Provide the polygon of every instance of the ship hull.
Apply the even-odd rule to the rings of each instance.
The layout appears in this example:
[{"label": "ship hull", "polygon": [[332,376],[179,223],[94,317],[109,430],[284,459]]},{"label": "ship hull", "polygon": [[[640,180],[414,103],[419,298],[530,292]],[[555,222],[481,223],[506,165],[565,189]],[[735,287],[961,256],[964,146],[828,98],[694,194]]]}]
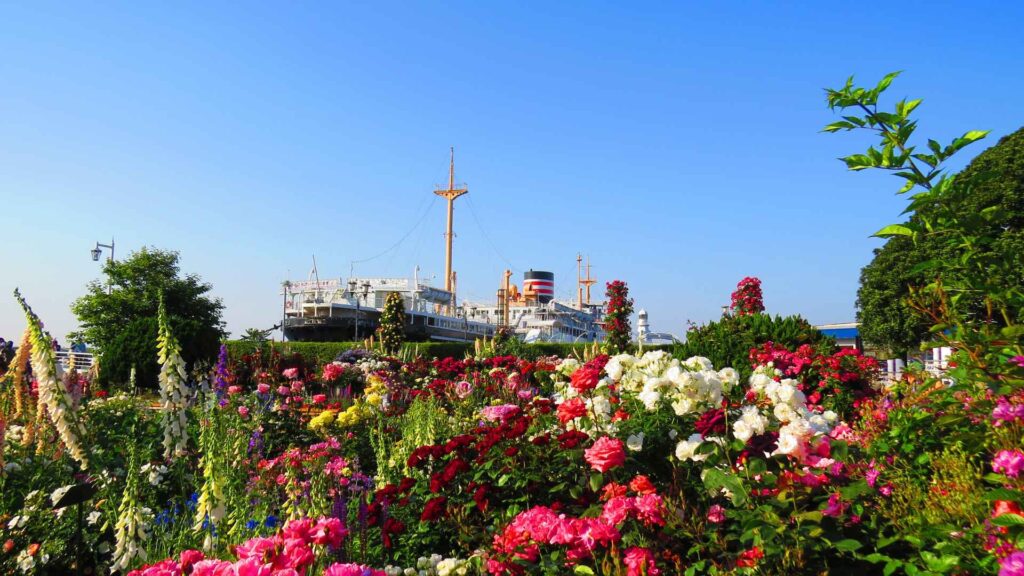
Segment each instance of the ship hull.
[{"label": "ship hull", "polygon": [[[291,341],[330,342],[352,341],[365,339],[374,334],[379,325],[379,312],[375,310],[364,310],[359,316],[357,337],[355,315],[343,313],[331,316],[299,317],[287,317],[284,322],[284,333],[286,338]],[[495,328],[475,322],[468,322],[462,319],[430,314],[414,314],[407,314],[408,320],[405,329],[406,340],[411,342],[440,341],[470,342],[483,337],[493,337]]]}]

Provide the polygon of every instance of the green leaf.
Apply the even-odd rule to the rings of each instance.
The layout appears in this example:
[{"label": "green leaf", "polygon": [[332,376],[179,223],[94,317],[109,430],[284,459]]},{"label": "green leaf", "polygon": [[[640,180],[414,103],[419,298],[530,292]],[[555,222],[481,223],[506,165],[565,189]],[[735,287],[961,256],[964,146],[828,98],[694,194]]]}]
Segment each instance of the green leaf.
[{"label": "green leaf", "polygon": [[845,539],[834,543],[833,546],[836,549],[842,552],[853,552],[857,550],[863,546],[859,541],[852,539]]},{"label": "green leaf", "polygon": [[991,524],[998,526],[1017,526],[1024,525],[1024,516],[1012,513],[1006,513],[991,519]]},{"label": "green leaf", "polygon": [[590,567],[582,565],[577,565],[574,569],[574,574],[579,575],[593,576],[596,573]]},{"label": "green leaf", "polygon": [[999,488],[990,491],[985,494],[984,498],[988,501],[1003,500],[1019,502],[1024,502],[1024,493],[1014,490],[1003,488]]},{"label": "green leaf", "polygon": [[594,472],[590,477],[589,482],[590,487],[593,492],[597,492],[600,488],[603,482],[603,477],[601,473]]},{"label": "green leaf", "polygon": [[904,225],[894,224],[884,227],[871,236],[886,238],[894,236],[913,236],[914,232],[912,229]]},{"label": "green leaf", "polygon": [[959,561],[958,556],[944,555],[940,557],[928,551],[922,551],[920,556],[924,559],[929,570],[941,573],[946,573],[957,565]]},{"label": "green leaf", "polygon": [[890,86],[892,82],[902,71],[896,71],[888,74],[879,82],[874,91],[879,94],[884,91]]}]

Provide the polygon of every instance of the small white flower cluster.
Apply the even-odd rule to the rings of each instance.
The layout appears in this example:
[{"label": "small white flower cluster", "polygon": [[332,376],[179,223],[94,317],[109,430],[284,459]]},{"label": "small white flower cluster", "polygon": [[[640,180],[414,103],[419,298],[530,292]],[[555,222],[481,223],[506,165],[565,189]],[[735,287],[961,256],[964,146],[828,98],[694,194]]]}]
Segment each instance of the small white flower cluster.
[{"label": "small white flower cluster", "polygon": [[415,567],[404,568],[396,566],[388,566],[383,570],[389,576],[464,576],[469,574],[470,566],[469,560],[453,558],[444,558],[438,554],[434,554],[429,557],[420,557],[417,561]]},{"label": "small white flower cluster", "polygon": [[371,357],[367,357],[357,361],[355,365],[365,375],[369,375],[374,372],[387,369],[389,366],[386,362],[375,359]]},{"label": "small white flower cluster", "polygon": [[22,573],[35,573],[37,565],[42,566],[48,563],[50,556],[46,553],[38,554],[38,556],[31,554],[27,548],[19,553],[16,559],[18,566]]},{"label": "small white flower cluster", "polygon": [[168,468],[162,464],[147,463],[140,468],[140,473],[146,476],[149,483],[153,486],[158,486],[163,482],[164,476],[168,473]]},{"label": "small white flower cluster", "polygon": [[731,368],[715,371],[710,360],[702,357],[693,357],[681,362],[664,351],[651,351],[640,357],[628,355],[618,355],[611,358],[605,368],[609,378],[617,382],[623,391],[635,393],[648,411],[656,411],[664,401],[669,403],[676,414],[680,416],[720,405],[724,394],[738,383],[738,374]]},{"label": "small white flower cluster", "polygon": [[15,444],[21,444],[25,433],[25,426],[13,424],[8,424],[5,431],[5,437],[6,441]]},{"label": "small white flower cluster", "polygon": [[[751,390],[768,400],[773,405],[772,414],[781,425],[775,455],[788,454],[796,454],[811,437],[828,434],[838,422],[838,416],[832,411],[825,411],[821,413],[813,413],[807,408],[805,395],[798,388],[798,381],[790,379],[775,380],[772,376],[780,374],[771,366],[767,365],[758,368],[749,380]],[[745,412],[749,407],[756,411],[754,407],[743,406]]]},{"label": "small white flower cluster", "polygon": [[677,445],[675,451],[676,458],[681,461],[688,460],[699,462],[704,460],[708,457],[709,453],[697,453],[698,448],[706,442],[712,442],[721,445],[726,441],[723,438],[710,436],[705,438],[699,433],[695,433],[688,437],[688,439],[680,441]]}]

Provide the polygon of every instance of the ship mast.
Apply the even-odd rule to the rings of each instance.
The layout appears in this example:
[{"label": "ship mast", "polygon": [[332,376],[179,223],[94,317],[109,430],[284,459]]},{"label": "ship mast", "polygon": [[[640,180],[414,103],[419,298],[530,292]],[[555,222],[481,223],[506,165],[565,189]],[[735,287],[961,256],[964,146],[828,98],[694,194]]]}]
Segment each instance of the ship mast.
[{"label": "ship mast", "polygon": [[581,283],[586,287],[586,303],[588,306],[591,302],[591,286],[597,283],[596,279],[591,277],[591,267],[590,256],[588,255],[586,268],[587,272],[587,278],[582,279]]},{"label": "ship mast", "polygon": [[453,224],[453,208],[454,200],[468,192],[468,188],[455,188],[454,175],[454,149],[452,146],[451,151],[449,178],[448,189],[443,189],[439,188],[434,191],[435,194],[444,198],[447,200],[447,224],[445,236],[446,244],[445,275],[445,290],[451,293],[453,305],[455,301],[454,286],[454,277],[452,266]]},{"label": "ship mast", "polygon": [[[591,277],[591,267],[590,258],[588,254],[586,270],[587,274],[586,279],[582,275],[582,255],[578,253],[577,258],[578,272],[577,270],[578,292],[578,306],[580,310],[584,310],[584,304],[589,305],[591,302],[591,286],[596,283],[596,279]],[[584,301],[584,286],[586,290],[586,297]]]}]

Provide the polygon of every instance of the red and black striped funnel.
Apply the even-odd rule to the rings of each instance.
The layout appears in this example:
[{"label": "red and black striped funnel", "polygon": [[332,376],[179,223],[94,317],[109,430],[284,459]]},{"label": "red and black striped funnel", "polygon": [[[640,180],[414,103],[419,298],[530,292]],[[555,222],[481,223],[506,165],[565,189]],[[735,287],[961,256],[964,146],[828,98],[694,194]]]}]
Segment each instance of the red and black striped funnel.
[{"label": "red and black striped funnel", "polygon": [[554,297],[554,274],[551,272],[531,270],[524,272],[524,294],[536,293],[538,302],[543,303],[550,302]]}]

